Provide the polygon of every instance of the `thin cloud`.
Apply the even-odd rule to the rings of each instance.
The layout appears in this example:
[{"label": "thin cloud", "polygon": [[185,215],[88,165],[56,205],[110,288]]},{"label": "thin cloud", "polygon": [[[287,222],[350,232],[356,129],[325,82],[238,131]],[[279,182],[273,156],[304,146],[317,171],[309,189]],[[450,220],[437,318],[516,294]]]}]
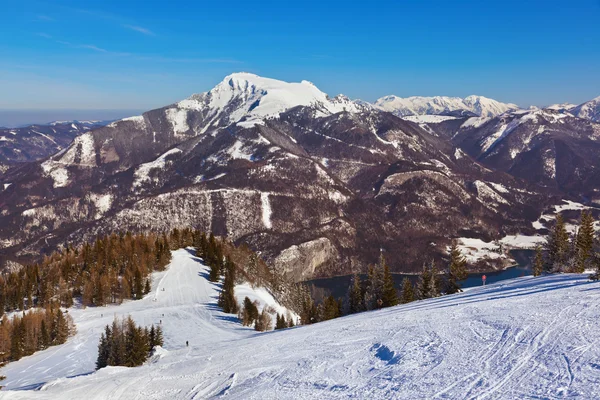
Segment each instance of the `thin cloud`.
[{"label": "thin cloud", "polygon": [[[89,44],[77,44],[67,41],[59,40],[55,40],[56,43],[73,48],[91,50],[102,53],[118,54],[120,53],[114,53],[102,48],[95,45]],[[125,54],[127,53],[122,53]]]},{"label": "thin cloud", "polygon": [[107,50],[94,45],[84,44],[82,45],[78,45],[74,47],[80,48],[87,49],[95,51],[104,53],[108,53],[109,51]]},{"label": "thin cloud", "polygon": [[157,55],[149,55],[125,52],[116,52],[91,44],[81,44],[68,41],[55,39],[51,35],[41,32],[43,33],[37,33],[38,36],[51,40],[61,45],[76,49],[90,50],[96,52],[108,55],[125,57],[129,57],[132,59],[157,62],[176,63],[221,64],[239,64],[244,63],[239,60],[227,58],[188,58],[168,57]]},{"label": "thin cloud", "polygon": [[139,26],[132,25],[126,24],[121,25],[126,28],[143,34],[149,36],[156,36],[156,34],[150,30]]},{"label": "thin cloud", "polygon": [[94,10],[77,8],[67,7],[63,7],[75,12],[84,14],[100,19],[108,21],[119,24],[123,27],[130,30],[149,36],[157,36],[154,32],[147,28],[138,25],[132,20],[128,18],[115,14]]},{"label": "thin cloud", "polygon": [[51,22],[55,21],[55,19],[49,16],[45,15],[37,15],[37,20],[42,21],[46,21]]},{"label": "thin cloud", "polygon": [[170,57],[147,55],[140,55],[132,54],[136,59],[143,60],[159,62],[176,63],[206,63],[229,64],[240,64],[244,62],[235,59],[221,58],[184,58]]}]

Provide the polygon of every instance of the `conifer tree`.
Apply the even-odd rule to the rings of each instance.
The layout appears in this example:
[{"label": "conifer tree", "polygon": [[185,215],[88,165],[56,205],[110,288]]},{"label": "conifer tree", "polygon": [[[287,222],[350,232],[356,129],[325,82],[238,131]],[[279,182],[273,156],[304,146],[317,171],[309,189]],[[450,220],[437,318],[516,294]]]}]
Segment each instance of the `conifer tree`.
[{"label": "conifer tree", "polygon": [[418,286],[417,285],[418,294],[420,299],[426,299],[432,297],[430,291],[431,272],[428,266],[424,263],[421,274],[419,277]]},{"label": "conifer tree", "polygon": [[108,364],[108,358],[109,346],[106,338],[105,333],[101,333],[100,341],[98,347],[98,357],[96,363],[96,369],[100,369],[106,367]]},{"label": "conifer tree", "polygon": [[367,285],[364,302],[367,309],[370,310],[381,308],[383,304],[382,296],[383,288],[383,269],[379,266],[375,266],[371,265],[368,270]]},{"label": "conifer tree", "polygon": [[13,327],[11,341],[11,347],[10,358],[14,361],[18,360],[23,357],[24,347],[24,335],[25,335],[23,322],[21,318],[16,317],[13,321]]},{"label": "conifer tree", "polygon": [[352,314],[364,311],[362,290],[361,285],[361,280],[359,275],[355,273],[352,278],[351,284],[349,288],[347,294],[347,305],[348,313]]},{"label": "conifer tree", "polygon": [[535,252],[535,257],[533,265],[533,276],[540,276],[542,273],[544,268],[544,264],[542,251],[541,246],[537,246]]},{"label": "conifer tree", "polygon": [[384,270],[383,278],[382,301],[382,307],[389,307],[394,306],[399,304],[399,301],[397,291],[395,287],[395,283],[389,267],[385,262],[383,266]]},{"label": "conifer tree", "polygon": [[237,301],[235,297],[234,291],[235,281],[235,271],[236,267],[232,260],[228,256],[226,263],[226,268],[225,277],[223,285],[221,292],[219,296],[218,304],[222,307],[224,312],[227,313],[238,314],[238,306]]},{"label": "conifer tree", "polygon": [[255,303],[254,303],[246,296],[243,303],[242,318],[243,325],[248,326],[252,325],[258,317],[258,309]]},{"label": "conifer tree", "polygon": [[581,216],[580,223],[576,238],[576,264],[574,272],[579,273],[583,273],[585,269],[590,266],[593,252],[594,238],[595,233],[594,224],[594,219],[591,212],[583,209]]},{"label": "conifer tree", "polygon": [[405,277],[403,280],[402,287],[402,294],[400,302],[404,304],[411,302],[415,300],[414,288],[412,283],[411,283],[410,279]]},{"label": "conifer tree", "polygon": [[161,327],[160,325],[155,328],[155,334],[153,346],[162,346],[164,345],[164,341],[163,332]]},{"label": "conifer tree", "polygon": [[46,349],[50,344],[50,333],[47,326],[45,319],[42,319],[41,323],[40,334],[40,346],[38,346],[42,349]]},{"label": "conifer tree", "polygon": [[466,267],[467,262],[465,258],[458,247],[457,243],[453,241],[450,248],[450,261],[447,273],[447,294],[453,294],[462,291],[459,282],[467,278],[467,274]]},{"label": "conifer tree", "polygon": [[429,292],[430,298],[438,297],[441,295],[440,290],[440,284],[438,271],[436,266],[434,260],[431,260],[430,267],[429,266],[430,272],[430,277],[428,285]]},{"label": "conifer tree", "polygon": [[550,272],[555,272],[564,270],[567,258],[569,247],[569,236],[566,230],[564,219],[560,213],[557,214],[555,224],[547,240],[548,259],[549,263],[546,269]]},{"label": "conifer tree", "polygon": [[341,315],[339,308],[339,304],[331,294],[330,296],[326,297],[323,306],[323,311],[321,320],[328,320],[336,318]]},{"label": "conifer tree", "polygon": [[285,317],[282,313],[282,315],[277,314],[277,319],[275,328],[276,330],[281,329],[283,329],[287,328],[287,324],[285,318]]}]

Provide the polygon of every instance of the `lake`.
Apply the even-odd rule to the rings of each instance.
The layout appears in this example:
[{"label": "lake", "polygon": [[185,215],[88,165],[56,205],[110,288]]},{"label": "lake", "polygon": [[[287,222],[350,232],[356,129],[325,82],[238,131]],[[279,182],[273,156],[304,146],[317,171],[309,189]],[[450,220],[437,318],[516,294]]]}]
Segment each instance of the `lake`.
[{"label": "lake", "polygon": [[[532,260],[534,256],[534,250],[510,250],[510,253],[517,263],[515,266],[503,270],[484,273],[477,273],[469,274],[468,278],[460,283],[463,288],[473,287],[482,285],[482,275],[486,275],[486,284],[491,284],[500,281],[525,276],[532,275]],[[332,295],[336,298],[345,297],[347,291],[352,279],[352,275],[344,275],[335,277],[309,280],[304,282],[308,287],[315,301],[319,302],[328,295]],[[407,276],[415,285],[419,278],[419,275],[407,274],[393,274],[396,287],[400,290],[403,279]],[[363,282],[366,278],[366,274],[361,274],[361,278]]]}]

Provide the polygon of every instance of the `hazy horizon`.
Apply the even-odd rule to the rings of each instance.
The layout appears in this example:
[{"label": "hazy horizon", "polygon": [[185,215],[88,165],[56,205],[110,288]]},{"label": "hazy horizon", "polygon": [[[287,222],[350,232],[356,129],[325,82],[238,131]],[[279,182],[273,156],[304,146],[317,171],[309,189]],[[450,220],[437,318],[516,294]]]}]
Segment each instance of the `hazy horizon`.
[{"label": "hazy horizon", "polygon": [[45,124],[56,121],[87,120],[96,120],[100,121],[115,120],[139,114],[148,110],[125,109],[0,109],[0,127],[9,128],[14,128],[36,124]]}]

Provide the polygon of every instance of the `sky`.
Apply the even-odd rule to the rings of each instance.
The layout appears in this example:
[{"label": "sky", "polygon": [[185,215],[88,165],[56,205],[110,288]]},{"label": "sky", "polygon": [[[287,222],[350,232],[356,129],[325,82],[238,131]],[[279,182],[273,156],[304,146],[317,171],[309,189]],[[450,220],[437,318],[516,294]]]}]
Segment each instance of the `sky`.
[{"label": "sky", "polygon": [[330,95],[342,94],[370,101],[391,93],[402,97],[444,95],[461,97],[476,94],[526,106],[567,102],[580,103],[600,95],[600,0],[562,1],[374,1],[159,1],[133,1],[4,0],[1,5],[0,44],[0,109],[75,109],[146,110],[163,106],[210,89],[230,73],[244,71],[287,81],[309,80]]}]

